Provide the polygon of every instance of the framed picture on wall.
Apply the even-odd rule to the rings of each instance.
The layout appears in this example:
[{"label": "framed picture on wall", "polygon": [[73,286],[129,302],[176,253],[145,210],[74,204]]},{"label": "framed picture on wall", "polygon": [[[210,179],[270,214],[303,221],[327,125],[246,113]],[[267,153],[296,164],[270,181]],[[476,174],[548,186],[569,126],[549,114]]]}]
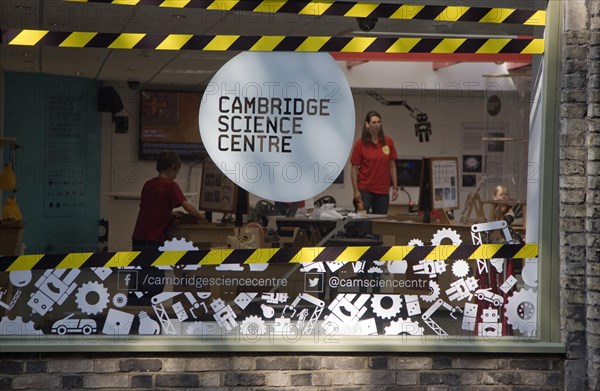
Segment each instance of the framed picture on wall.
[{"label": "framed picture on wall", "polygon": [[231,213],[235,212],[237,192],[237,187],[234,182],[229,179],[215,164],[211,159],[205,158],[203,163],[202,176],[202,182],[200,194],[199,210],[214,211],[226,213]]},{"label": "framed picture on wall", "polygon": [[438,158],[429,158],[430,188],[430,192],[431,202],[433,209],[459,209],[459,187],[458,183],[459,179],[458,160],[456,157],[442,157]]},{"label": "framed picture on wall", "polygon": [[482,163],[482,155],[463,155],[463,160],[462,169],[463,173],[481,173],[483,164]]},{"label": "framed picture on wall", "polygon": [[467,174],[463,174],[462,181],[462,186],[465,187],[475,187],[476,185],[476,175]]}]

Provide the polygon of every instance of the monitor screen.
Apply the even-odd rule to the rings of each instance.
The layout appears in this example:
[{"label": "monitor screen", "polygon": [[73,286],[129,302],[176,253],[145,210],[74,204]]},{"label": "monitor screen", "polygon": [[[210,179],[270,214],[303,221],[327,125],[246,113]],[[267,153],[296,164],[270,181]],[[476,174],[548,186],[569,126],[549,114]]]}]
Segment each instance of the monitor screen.
[{"label": "monitor screen", "polygon": [[198,122],[199,109],[202,93],[198,92],[171,91],[161,90],[142,90],[140,108],[140,143],[139,156],[141,160],[155,160],[161,151],[169,150],[177,152],[182,160],[202,160],[207,153],[201,140]]},{"label": "monitor screen", "polygon": [[398,187],[420,187],[421,183],[422,169],[423,163],[422,159],[397,159],[396,162]]}]

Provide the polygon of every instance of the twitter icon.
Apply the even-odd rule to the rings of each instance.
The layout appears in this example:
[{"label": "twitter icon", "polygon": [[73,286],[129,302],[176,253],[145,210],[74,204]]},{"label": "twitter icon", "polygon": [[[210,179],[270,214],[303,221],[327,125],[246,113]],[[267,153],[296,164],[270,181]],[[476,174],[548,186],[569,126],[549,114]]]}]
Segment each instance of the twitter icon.
[{"label": "twitter icon", "polygon": [[324,284],[324,273],[305,273],[305,284],[304,288],[305,292],[323,292]]}]

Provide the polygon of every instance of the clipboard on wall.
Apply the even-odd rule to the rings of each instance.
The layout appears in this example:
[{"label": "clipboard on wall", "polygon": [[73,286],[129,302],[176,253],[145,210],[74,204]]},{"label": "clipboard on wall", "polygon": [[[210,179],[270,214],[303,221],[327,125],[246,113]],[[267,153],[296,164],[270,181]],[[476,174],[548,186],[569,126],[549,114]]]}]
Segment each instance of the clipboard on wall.
[{"label": "clipboard on wall", "polygon": [[207,157],[203,162],[199,208],[200,210],[227,213],[232,213],[236,211],[236,203],[238,190],[238,186],[221,171],[212,160]]}]

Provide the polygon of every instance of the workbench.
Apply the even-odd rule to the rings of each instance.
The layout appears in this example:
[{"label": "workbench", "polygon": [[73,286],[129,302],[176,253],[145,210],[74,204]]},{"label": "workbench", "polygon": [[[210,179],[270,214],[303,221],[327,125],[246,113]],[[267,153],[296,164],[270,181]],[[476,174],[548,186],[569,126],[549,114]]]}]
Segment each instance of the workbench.
[{"label": "workbench", "polygon": [[166,232],[167,240],[174,238],[185,239],[194,243],[196,247],[205,249],[206,248],[222,247],[227,245],[227,236],[235,236],[235,226],[223,224],[202,223],[200,224],[174,224],[169,226]]}]

